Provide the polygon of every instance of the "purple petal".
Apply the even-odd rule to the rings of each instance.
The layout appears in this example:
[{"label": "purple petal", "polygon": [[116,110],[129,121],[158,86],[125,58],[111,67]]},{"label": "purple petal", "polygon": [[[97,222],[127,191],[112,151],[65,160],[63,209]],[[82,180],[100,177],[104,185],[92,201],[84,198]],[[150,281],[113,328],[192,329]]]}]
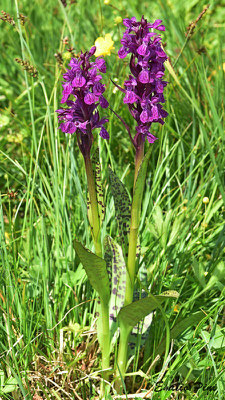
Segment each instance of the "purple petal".
[{"label": "purple petal", "polygon": [[156,28],[154,28],[160,31],[165,31],[165,26],[163,25],[161,25]]},{"label": "purple petal", "polygon": [[125,96],[123,100],[124,103],[127,104],[132,104],[136,102],[138,98],[136,94],[135,93],[131,91],[127,91]]},{"label": "purple petal", "polygon": [[157,81],[156,84],[156,92],[159,93],[163,93],[164,90],[164,86],[161,81]]},{"label": "purple petal", "polygon": [[106,73],[106,67],[105,60],[101,58],[99,59],[100,58],[96,59],[96,65],[99,71],[103,73]]},{"label": "purple petal", "polygon": [[138,78],[140,82],[144,84],[149,82],[149,72],[145,70],[142,70],[139,75]]},{"label": "purple petal", "polygon": [[147,139],[149,143],[154,143],[155,141],[155,140],[159,139],[153,135],[149,132],[147,134]]},{"label": "purple petal", "polygon": [[62,94],[62,98],[61,103],[65,103],[70,95],[72,93],[73,89],[69,83],[67,83],[63,85],[64,87]]},{"label": "purple petal", "polygon": [[142,56],[144,56],[147,52],[147,45],[145,44],[143,44],[137,48],[137,53]]},{"label": "purple petal", "polygon": [[136,22],[136,17],[133,17],[130,19],[127,18],[123,19],[123,24],[127,27],[132,27],[132,24]]},{"label": "purple petal", "polygon": [[150,121],[156,120],[160,117],[159,114],[158,109],[156,105],[153,105],[151,109],[151,112]]},{"label": "purple petal", "polygon": [[163,58],[167,58],[167,56],[165,52],[161,49],[160,50],[156,50],[156,55],[157,53],[158,57]]},{"label": "purple petal", "polygon": [[77,128],[75,124],[71,122],[64,122],[66,123],[62,123],[59,127],[62,131],[62,132],[66,133],[70,133],[71,134],[75,132]]},{"label": "purple petal", "polygon": [[107,108],[109,105],[108,101],[101,95],[99,98],[99,102],[101,107],[103,108]]},{"label": "purple petal", "polygon": [[102,95],[100,94],[104,93],[105,89],[104,85],[99,82],[98,82],[94,84],[93,89],[93,93],[96,95]]},{"label": "purple petal", "polygon": [[88,57],[90,57],[94,54],[96,50],[96,46],[93,46],[90,50],[88,54]]},{"label": "purple petal", "polygon": [[124,47],[121,47],[118,52],[119,59],[120,58],[122,59],[126,57],[128,53],[127,52]]},{"label": "purple petal", "polygon": [[109,134],[105,128],[103,127],[102,127],[100,132],[100,136],[104,139],[109,139]]},{"label": "purple petal", "polygon": [[96,99],[95,95],[93,93],[89,92],[84,96],[84,101],[86,104],[91,105],[91,104],[95,103]]},{"label": "purple petal", "polygon": [[141,114],[140,115],[140,119],[142,123],[145,123],[149,121],[149,115],[147,110],[143,110]]},{"label": "purple petal", "polygon": [[86,80],[82,75],[78,75],[73,79],[72,84],[73,87],[77,87],[79,88],[84,86],[86,82]]}]

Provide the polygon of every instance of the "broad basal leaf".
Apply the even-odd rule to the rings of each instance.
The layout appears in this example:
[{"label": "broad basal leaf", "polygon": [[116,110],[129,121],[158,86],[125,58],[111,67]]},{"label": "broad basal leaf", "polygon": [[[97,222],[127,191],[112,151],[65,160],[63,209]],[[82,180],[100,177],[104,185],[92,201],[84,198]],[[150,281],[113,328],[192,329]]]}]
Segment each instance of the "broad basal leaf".
[{"label": "broad basal leaf", "polygon": [[108,302],[110,298],[109,281],[105,260],[99,257],[87,249],[80,243],[74,239],[74,247],[79,258],[86,272],[92,286],[98,293],[100,297],[103,301]]},{"label": "broad basal leaf", "polygon": [[116,217],[118,222],[118,227],[121,243],[123,250],[124,257],[126,258],[128,254],[128,238],[127,236],[129,232],[130,222],[130,214],[131,206],[129,196],[126,189],[124,185],[111,169],[109,167],[109,172],[111,188],[112,193],[114,200]]},{"label": "broad basal leaf", "polygon": [[134,302],[122,308],[119,313],[118,318],[120,323],[131,329],[141,320],[153,311],[168,298],[176,298],[180,295],[175,291],[168,291],[159,295],[147,297]]}]

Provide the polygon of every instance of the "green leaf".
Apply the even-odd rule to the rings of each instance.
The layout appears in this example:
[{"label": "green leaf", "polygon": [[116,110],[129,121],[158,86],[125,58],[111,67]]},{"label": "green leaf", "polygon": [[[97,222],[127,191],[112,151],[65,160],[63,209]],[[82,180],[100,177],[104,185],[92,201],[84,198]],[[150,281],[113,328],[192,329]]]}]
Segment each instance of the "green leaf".
[{"label": "green leaf", "polygon": [[[98,212],[101,223],[104,220],[105,214],[104,196],[102,183],[101,176],[101,169],[99,157],[99,150],[98,147],[92,157],[92,166],[95,180],[96,196],[97,194]],[[91,228],[92,230],[93,228],[92,213],[91,214],[90,199],[88,191],[87,193],[87,206],[88,218]]]},{"label": "green leaf", "polygon": [[205,271],[203,263],[197,260],[196,259],[193,255],[192,257],[192,268],[196,277],[203,288],[205,288],[206,284],[205,279],[205,274],[204,276]]},{"label": "green leaf", "polygon": [[11,377],[5,381],[4,378],[4,372],[2,371],[0,371],[0,378],[1,382],[0,391],[0,395],[3,394],[5,394],[13,392],[17,387],[17,382],[16,378],[12,377]]},{"label": "green leaf", "polygon": [[225,281],[225,263],[222,259],[216,266],[212,272],[211,276],[207,284],[207,287],[205,288],[209,289],[220,282],[224,285]]},{"label": "green leaf", "polygon": [[110,236],[106,236],[104,240],[105,258],[107,266],[107,270],[109,274],[110,278],[110,290],[111,294],[109,308],[110,321],[110,325],[111,335],[113,336],[117,326],[116,322],[117,316],[124,303],[126,284],[126,265],[123,256],[122,249]]},{"label": "green leaf", "polygon": [[218,324],[216,327],[214,334],[211,333],[213,332],[204,331],[200,332],[203,337],[212,348],[217,350],[221,349],[225,347],[225,335]]},{"label": "green leaf", "polygon": [[118,224],[118,228],[120,237],[121,245],[123,249],[124,258],[128,257],[128,235],[130,227],[130,219],[131,215],[130,214],[131,206],[129,196],[125,186],[115,174],[110,167],[109,169],[109,174],[112,194],[114,199],[115,211]]},{"label": "green leaf", "polygon": [[92,286],[98,293],[102,301],[108,302],[110,298],[109,281],[105,260],[99,257],[87,249],[80,243],[74,239],[74,247],[77,254],[86,272]]},{"label": "green leaf", "polygon": [[[205,318],[205,314],[201,311],[195,313],[184,319],[179,320],[172,329],[170,333],[170,337],[171,339],[175,339],[189,328],[196,325],[197,324],[204,318]],[[164,338],[157,348],[156,353],[157,354],[161,355],[164,351],[166,346],[166,338]]]},{"label": "green leaf", "polygon": [[101,167],[99,157],[99,151],[98,147],[93,155],[92,160],[92,162],[94,171],[96,190],[98,206],[98,211],[101,223],[104,219],[105,215],[105,213],[104,196],[102,183],[101,174]]},{"label": "green leaf", "polygon": [[168,291],[159,295],[147,297],[134,302],[126,306],[121,309],[118,316],[119,322],[131,329],[141,320],[153,311],[162,303],[168,298],[176,298],[180,295],[175,291]]}]

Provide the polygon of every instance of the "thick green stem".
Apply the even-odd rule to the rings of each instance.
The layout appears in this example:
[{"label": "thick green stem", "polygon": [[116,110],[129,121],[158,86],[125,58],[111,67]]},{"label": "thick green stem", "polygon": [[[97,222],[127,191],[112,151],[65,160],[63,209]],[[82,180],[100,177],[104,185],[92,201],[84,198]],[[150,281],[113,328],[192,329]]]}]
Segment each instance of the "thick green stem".
[{"label": "thick green stem", "polygon": [[88,190],[90,198],[90,203],[92,219],[92,224],[93,226],[92,233],[95,249],[96,254],[100,257],[102,257],[101,239],[100,234],[100,220],[98,210],[97,196],[96,193],[95,181],[92,164],[91,162],[90,155],[85,155],[84,158],[86,171],[88,187]]},{"label": "thick green stem", "polygon": [[116,371],[116,377],[115,388],[118,394],[122,394],[122,383],[121,376],[124,380],[125,372],[126,372],[127,356],[128,341],[130,333],[130,329],[122,325],[121,327],[120,325],[120,341],[119,346],[117,359],[118,365],[118,367]]},{"label": "thick green stem", "polygon": [[[101,225],[98,210],[98,206],[95,181],[90,155],[89,154],[84,156],[88,187],[88,189],[90,200],[91,215],[92,231],[92,235],[94,243],[96,256],[97,255],[102,258],[102,252],[100,230]],[[108,369],[110,364],[110,342],[109,319],[109,304],[104,302],[101,298],[100,304],[101,303],[99,326],[98,327],[98,334],[101,339],[100,344],[102,355],[102,369]],[[104,370],[103,377],[106,381],[108,378],[109,372]],[[101,398],[105,397],[104,396],[104,383],[102,383],[101,388]]]},{"label": "thick green stem", "polygon": [[[126,286],[124,306],[129,305],[133,300],[134,285],[135,279],[136,256],[138,237],[138,233],[140,221],[140,213],[142,197],[135,200],[133,199],[131,210],[131,219],[129,239],[128,258],[127,263]],[[128,340],[130,331],[128,327],[121,326],[120,329],[120,339],[118,355],[117,359],[121,374],[124,379],[126,369],[127,358]],[[136,152],[135,161],[135,168],[134,181],[133,192],[134,192],[139,169],[143,159],[144,155],[144,143],[142,140]],[[121,391],[121,381],[120,376],[118,370],[116,373],[116,382],[115,386],[119,394]]]},{"label": "thick green stem", "polygon": [[[102,342],[102,368],[103,370],[109,368],[110,354],[110,344],[109,323],[109,306],[108,302],[106,305],[102,300],[101,303],[101,326],[102,330],[101,334]],[[107,380],[109,373],[109,371],[104,371],[103,373],[103,377]]]},{"label": "thick green stem", "polygon": [[136,182],[138,174],[139,169],[143,159],[144,155],[144,143],[142,139],[141,140],[140,144],[136,151],[135,158],[135,173],[134,178],[133,193],[134,191]]},{"label": "thick green stem", "polygon": [[[142,199],[138,198],[136,202],[132,201],[130,230],[128,254],[127,269],[126,289],[125,296],[125,306],[131,303],[133,299],[134,284],[135,276],[136,255],[138,236],[138,232],[140,221],[140,209],[141,205],[139,204]],[[142,140],[136,152],[135,159],[135,173],[134,178],[133,193],[134,193],[138,172],[144,156],[144,143]]]}]

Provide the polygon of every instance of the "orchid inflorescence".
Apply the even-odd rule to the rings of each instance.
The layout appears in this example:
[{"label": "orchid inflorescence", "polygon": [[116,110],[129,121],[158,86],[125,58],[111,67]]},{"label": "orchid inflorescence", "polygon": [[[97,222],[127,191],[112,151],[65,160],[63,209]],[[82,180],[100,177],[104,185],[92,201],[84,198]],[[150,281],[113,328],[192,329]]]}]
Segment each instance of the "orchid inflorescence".
[{"label": "orchid inflorescence", "polygon": [[[66,103],[67,107],[63,108],[57,110],[59,120],[63,121],[59,127],[63,132],[71,134],[77,132],[78,144],[82,153],[89,152],[92,144],[93,139],[92,130],[96,128],[101,128],[100,132],[100,136],[105,139],[109,139],[109,134],[103,125],[109,120],[105,118],[100,119],[97,108],[99,104],[104,109],[108,107],[108,102],[103,95],[106,87],[101,83],[102,77],[98,72],[105,73],[106,71],[106,66],[104,58],[97,58],[95,62],[90,62],[90,57],[96,52],[96,48],[94,45],[89,52],[83,53],[82,52],[78,58],[72,58],[69,64],[70,68],[63,76],[66,82],[62,84],[63,86],[63,90],[61,103]],[[75,101],[68,99],[71,95],[75,96]]]},{"label": "orchid inflorescence", "polygon": [[124,82],[125,89],[118,88],[125,93],[124,103],[128,105],[131,114],[137,122],[136,134],[133,140],[135,147],[136,147],[140,135],[144,140],[146,136],[149,143],[153,143],[157,138],[149,131],[153,122],[157,122],[164,124],[163,120],[168,114],[162,107],[161,103],[165,102],[163,94],[164,89],[167,84],[162,78],[164,74],[165,68],[163,64],[167,58],[166,54],[162,48],[160,36],[153,32],[153,29],[164,31],[165,27],[161,24],[162,20],[156,20],[153,24],[147,23],[147,20],[142,17],[141,21],[137,22],[135,17],[128,19],[124,19],[123,23],[127,28],[124,33],[121,41],[122,46],[119,50],[118,54],[120,58],[124,58],[131,53],[130,64],[131,75],[129,75],[129,79]]}]

